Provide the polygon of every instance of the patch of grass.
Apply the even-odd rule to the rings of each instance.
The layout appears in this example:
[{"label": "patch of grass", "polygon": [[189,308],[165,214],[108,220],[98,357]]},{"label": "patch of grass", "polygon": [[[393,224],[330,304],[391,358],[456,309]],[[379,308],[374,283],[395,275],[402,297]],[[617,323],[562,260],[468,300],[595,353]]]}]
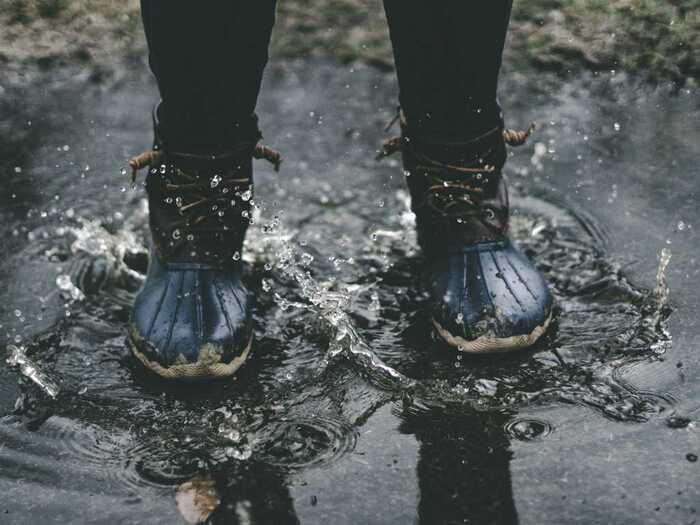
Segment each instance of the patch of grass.
[{"label": "patch of grass", "polygon": [[682,82],[686,78],[700,79],[700,59],[697,50],[700,45],[700,0],[528,0],[517,2],[513,14],[511,41],[511,51],[515,60],[531,63],[536,66],[563,72],[581,69],[617,69],[644,74],[655,80],[669,79]]},{"label": "patch of grass", "polygon": [[[679,82],[700,77],[700,0],[516,0],[506,54],[507,67],[546,69],[564,74],[585,70],[617,69],[644,75],[654,80],[673,80]],[[59,64],[78,60],[104,70],[119,65],[121,58],[144,54],[145,46],[140,23],[138,0],[6,0],[0,8],[0,63],[16,69],[31,64]],[[381,0],[280,0],[278,11],[278,23],[273,36],[273,57],[293,57],[319,55],[333,56],[345,61],[362,60],[385,67],[392,67],[392,55]]]},{"label": "patch of grass", "polygon": [[392,67],[393,63],[388,33],[381,0],[328,0],[290,1],[279,2],[277,22],[272,42],[273,54],[287,57],[317,55],[333,55],[342,60],[349,61],[358,59],[384,66]]},{"label": "patch of grass", "polygon": [[44,67],[79,62],[104,70],[121,64],[123,58],[134,53],[141,53],[145,46],[141,31],[138,0],[6,0],[0,7],[0,64],[4,65],[6,71],[20,72],[24,66],[38,65]]}]

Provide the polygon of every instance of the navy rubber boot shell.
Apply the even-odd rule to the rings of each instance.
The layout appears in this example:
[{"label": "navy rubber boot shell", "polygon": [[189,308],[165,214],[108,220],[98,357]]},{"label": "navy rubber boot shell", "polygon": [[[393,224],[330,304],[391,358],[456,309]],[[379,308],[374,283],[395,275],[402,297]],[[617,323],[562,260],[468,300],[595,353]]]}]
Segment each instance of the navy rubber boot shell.
[{"label": "navy rubber boot shell", "polygon": [[130,323],[129,338],[134,355],[149,369],[166,379],[201,379],[232,376],[247,359],[252,344],[251,297],[244,284],[241,252],[252,208],[252,158],[271,151],[254,144],[243,144],[231,150],[201,153],[179,153],[157,148],[131,160],[133,169],[149,166],[146,186],[149,199],[150,223],[153,246],[146,282],[135,300]]},{"label": "navy rubber boot shell", "polygon": [[390,146],[402,152],[405,173],[412,200],[412,209],[416,215],[418,238],[426,260],[423,284],[430,297],[431,320],[437,334],[451,346],[468,353],[498,353],[531,346],[545,333],[551,321],[553,300],[543,277],[528,258],[507,237],[509,207],[506,180],[502,173],[506,155],[506,144],[517,145],[523,144],[530,132],[516,132],[498,127],[467,143],[455,144],[431,144],[412,139],[403,121],[403,137]]},{"label": "navy rubber boot shell", "polygon": [[240,263],[224,270],[195,264],[172,266],[165,265],[153,254],[146,281],[135,302],[131,318],[130,337],[134,354],[147,368],[168,379],[190,379],[232,376],[247,359],[252,343],[251,314],[252,299],[241,279],[242,268]]},{"label": "navy rubber boot shell", "polygon": [[546,330],[550,321],[552,306],[552,298],[543,277],[521,251],[510,242],[510,241],[480,243],[449,252],[428,259],[424,285],[431,295],[432,323],[437,333],[449,344],[463,351],[473,353],[497,353],[531,346]]}]

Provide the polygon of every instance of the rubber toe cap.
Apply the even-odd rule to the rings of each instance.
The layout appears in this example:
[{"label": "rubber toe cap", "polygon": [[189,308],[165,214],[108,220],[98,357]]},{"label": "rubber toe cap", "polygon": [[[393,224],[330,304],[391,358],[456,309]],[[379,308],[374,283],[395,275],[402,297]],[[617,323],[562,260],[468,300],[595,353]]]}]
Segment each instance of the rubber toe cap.
[{"label": "rubber toe cap", "polygon": [[249,347],[251,332],[249,296],[241,281],[240,270],[225,271],[205,269],[167,269],[153,256],[145,284],[136,299],[132,314],[130,335],[135,348],[150,362],[164,368],[180,367],[184,370],[195,370],[184,368],[190,365],[201,365],[203,371],[207,366],[225,365],[242,356]]},{"label": "rubber toe cap", "polygon": [[433,319],[439,332],[451,345],[460,346],[479,340],[486,346],[473,349],[498,351],[530,345],[546,330],[551,314],[553,300],[543,277],[525,255],[509,242],[477,244],[458,252],[450,253],[433,261],[428,274],[428,285],[433,301]]}]

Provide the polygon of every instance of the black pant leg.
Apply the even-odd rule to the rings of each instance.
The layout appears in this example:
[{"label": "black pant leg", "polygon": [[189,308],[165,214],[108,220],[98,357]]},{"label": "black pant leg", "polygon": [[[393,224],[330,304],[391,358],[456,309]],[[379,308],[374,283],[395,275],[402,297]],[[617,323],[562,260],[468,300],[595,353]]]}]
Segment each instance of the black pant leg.
[{"label": "black pant leg", "polygon": [[420,139],[432,142],[459,142],[468,140],[500,124],[500,108],[497,101],[497,85],[503,50],[513,0],[383,0],[389,24],[400,89],[400,103],[407,118],[410,133]]},{"label": "black pant leg", "polygon": [[158,111],[160,137],[168,146],[185,149],[195,147],[226,147],[244,141],[255,141],[258,137],[257,119],[254,113],[264,68],[267,62],[270,37],[275,17],[276,0],[212,0],[202,3],[183,0],[141,0],[142,15],[149,48],[149,61],[160,90],[162,101]]}]

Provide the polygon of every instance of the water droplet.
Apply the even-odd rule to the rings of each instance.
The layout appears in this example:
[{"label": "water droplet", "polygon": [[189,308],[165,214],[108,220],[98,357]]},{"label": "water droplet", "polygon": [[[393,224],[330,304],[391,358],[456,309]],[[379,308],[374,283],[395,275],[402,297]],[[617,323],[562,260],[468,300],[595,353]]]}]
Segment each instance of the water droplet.
[{"label": "water droplet", "polygon": [[61,274],[63,275],[59,275],[56,279],[56,283],[58,287],[62,290],[69,290],[72,286],[72,282],[70,276],[65,274]]},{"label": "water droplet", "polygon": [[621,125],[619,123],[615,122],[613,125],[614,130],[617,132],[619,132],[621,129]]},{"label": "water droplet", "polygon": [[376,292],[371,295],[371,302],[369,306],[369,310],[377,312],[381,310],[381,305],[379,300],[379,296]]},{"label": "water droplet", "polygon": [[161,174],[165,174],[167,169],[166,165],[164,164],[163,163],[160,167],[160,172]]},{"label": "water droplet", "polygon": [[677,227],[677,228],[679,231],[683,231],[687,229],[690,225],[681,220],[681,221],[678,222]]},{"label": "water droplet", "polygon": [[240,260],[241,256],[239,251],[237,251],[233,254],[232,258],[235,262],[236,261]]},{"label": "water droplet", "polygon": [[14,315],[17,317],[21,317],[22,315],[22,314],[21,310],[17,309],[14,310]]},{"label": "water droplet", "polygon": [[222,179],[223,178],[219,175],[215,175],[211,178],[210,183],[211,188],[213,188],[217,187],[220,183]]},{"label": "water droplet", "polygon": [[179,240],[181,237],[181,233],[179,229],[175,229],[172,233],[172,238],[175,240]]},{"label": "water droplet", "polygon": [[122,168],[121,167],[120,172],[122,176],[126,176],[128,172],[127,172],[126,168]]}]

